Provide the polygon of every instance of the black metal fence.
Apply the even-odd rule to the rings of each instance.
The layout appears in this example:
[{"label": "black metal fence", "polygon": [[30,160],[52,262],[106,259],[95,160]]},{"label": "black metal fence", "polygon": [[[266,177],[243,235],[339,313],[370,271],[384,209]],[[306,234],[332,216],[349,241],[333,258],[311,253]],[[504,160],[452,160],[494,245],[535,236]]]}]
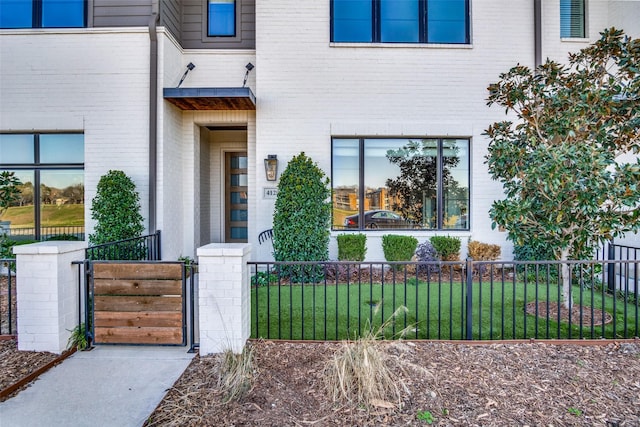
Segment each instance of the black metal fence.
[{"label": "black metal fence", "polygon": [[331,340],[352,338],[365,335],[419,339],[456,340],[631,338],[639,336],[640,307],[638,275],[617,276],[610,287],[609,266],[616,271],[637,271],[640,260],[620,260],[572,261],[563,263],[568,266],[572,305],[563,299],[562,261],[468,261],[462,262],[441,262],[425,263],[409,262],[363,263],[341,262],[251,263],[252,338],[307,340]]},{"label": "black metal fence", "polygon": [[0,335],[15,335],[17,332],[17,318],[16,295],[16,263],[15,259],[0,259]]},{"label": "black metal fence", "polygon": [[152,261],[161,259],[161,231],[159,230],[152,234],[108,243],[89,247],[86,250],[86,258],[90,260],[145,260]]},{"label": "black metal fence", "polygon": [[54,227],[42,227],[38,229],[32,227],[22,228],[6,228],[2,230],[7,236],[9,238],[13,240],[74,240],[83,241],[85,238],[85,230],[84,226],[56,226]]}]

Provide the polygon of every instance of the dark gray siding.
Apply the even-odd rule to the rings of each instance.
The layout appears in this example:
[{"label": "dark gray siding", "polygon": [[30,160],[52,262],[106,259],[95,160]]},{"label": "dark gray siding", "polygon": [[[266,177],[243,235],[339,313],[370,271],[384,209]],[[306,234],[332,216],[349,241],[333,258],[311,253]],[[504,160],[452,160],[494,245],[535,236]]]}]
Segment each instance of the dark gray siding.
[{"label": "dark gray siding", "polygon": [[181,43],[181,32],[180,28],[181,16],[181,0],[161,0],[160,7],[160,25],[165,26],[169,32],[173,35],[178,42]]},{"label": "dark gray siding", "polygon": [[[160,15],[160,25],[165,26],[185,49],[255,49],[255,0],[237,0],[238,20],[237,37],[207,37],[207,0],[159,0]],[[90,26],[99,27],[148,26],[152,0],[93,0],[90,12]]]},{"label": "dark gray siding", "polygon": [[151,4],[152,0],[93,0],[93,10],[89,11],[93,18],[93,27],[112,27],[135,26],[148,26],[149,17],[151,13]]},{"label": "dark gray siding", "polygon": [[224,38],[206,37],[207,26],[206,1],[202,0],[182,0],[182,23],[181,42],[183,47],[187,49],[201,48],[224,49],[255,49],[255,0],[237,0],[239,16],[239,25],[237,29],[237,37],[231,38]]}]

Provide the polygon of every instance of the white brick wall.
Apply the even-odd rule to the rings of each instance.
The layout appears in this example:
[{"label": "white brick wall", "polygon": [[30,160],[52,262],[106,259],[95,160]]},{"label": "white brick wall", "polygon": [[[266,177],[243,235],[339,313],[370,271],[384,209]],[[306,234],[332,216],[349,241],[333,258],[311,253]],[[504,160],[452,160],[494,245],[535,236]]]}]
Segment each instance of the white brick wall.
[{"label": "white brick wall", "polygon": [[247,264],[250,258],[251,245],[245,244],[211,244],[197,249],[199,267],[198,296],[199,307],[200,355],[220,353],[230,349],[236,353],[240,353],[250,335],[250,305],[249,268]]},{"label": "white brick wall", "polygon": [[70,30],[41,30],[0,31],[0,131],[83,131],[85,135],[85,220],[90,232],[92,225],[89,208],[99,178],[110,169],[121,169],[135,181],[141,200],[143,217],[148,215],[148,77],[149,37],[146,31],[133,29],[111,30],[90,29]]},{"label": "white brick wall", "polygon": [[[300,2],[273,0],[256,2],[256,50],[183,50],[163,28],[159,29],[158,196],[158,228],[163,229],[163,253],[166,260],[189,254],[209,236],[221,239],[216,219],[221,194],[212,182],[210,200],[201,201],[200,127],[246,123],[249,159],[249,234],[255,260],[271,258],[271,245],[257,245],[257,233],[271,227],[274,201],[262,197],[263,188],[276,185],[265,180],[262,161],[269,153],[278,155],[281,172],[292,157],[304,150],[329,176],[331,168],[331,136],[457,136],[471,138],[472,207],[470,232],[452,232],[448,234],[504,245],[503,254],[508,257],[511,248],[503,233],[490,230],[488,211],[494,199],[501,197],[501,186],[490,179],[484,163],[488,141],[483,133],[490,123],[505,118],[502,109],[486,107],[487,86],[498,79],[499,74],[516,64],[534,65],[533,2],[526,0],[472,0],[472,46],[395,45],[330,45],[330,1]],[[86,221],[90,232],[92,224],[89,208],[99,177],[111,169],[122,169],[135,180],[140,196],[144,217],[148,211],[148,109],[149,36],[146,28],[124,28],[120,29],[0,30],[0,131],[85,131]],[[589,0],[589,39],[575,41],[559,40],[559,0],[544,0],[543,5],[543,58],[565,60],[567,51],[579,49],[598,37],[598,31],[611,24],[630,26],[629,34],[640,34],[640,1]],[[162,87],[175,87],[190,61],[196,65],[181,87],[241,87],[247,62],[256,65],[247,82],[257,96],[257,112],[182,111],[162,100]],[[369,259],[382,259],[379,233],[370,233]],[[211,211],[209,221],[201,221],[200,208]],[[422,241],[435,233],[418,231],[417,237]],[[218,165],[211,164],[211,179],[216,180]],[[335,257],[335,241],[330,254]]]},{"label": "white brick wall", "polygon": [[44,242],[35,244],[15,247],[14,252],[17,256],[17,309],[19,349],[26,351],[47,351],[60,354],[65,350],[70,333],[78,323],[78,266],[72,265],[72,261],[84,259],[85,244],[81,242]]}]

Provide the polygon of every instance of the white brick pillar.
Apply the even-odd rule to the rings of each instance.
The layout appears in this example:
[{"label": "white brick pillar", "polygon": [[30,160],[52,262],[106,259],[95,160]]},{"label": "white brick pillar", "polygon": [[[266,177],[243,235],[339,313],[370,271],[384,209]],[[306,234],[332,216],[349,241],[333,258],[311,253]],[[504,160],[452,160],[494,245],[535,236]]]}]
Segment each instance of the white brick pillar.
[{"label": "white brick pillar", "polygon": [[78,279],[79,269],[77,265],[72,265],[72,261],[84,260],[86,243],[82,242],[51,241],[19,246],[15,246],[13,251],[16,256],[18,349],[28,351],[47,351],[60,354],[66,349],[70,331],[77,326],[78,316]]},{"label": "white brick pillar", "polygon": [[220,353],[230,348],[235,353],[241,353],[250,334],[250,303],[249,268],[247,264],[251,251],[251,245],[243,243],[231,244],[213,243],[197,249],[198,263],[199,326],[200,354]]}]

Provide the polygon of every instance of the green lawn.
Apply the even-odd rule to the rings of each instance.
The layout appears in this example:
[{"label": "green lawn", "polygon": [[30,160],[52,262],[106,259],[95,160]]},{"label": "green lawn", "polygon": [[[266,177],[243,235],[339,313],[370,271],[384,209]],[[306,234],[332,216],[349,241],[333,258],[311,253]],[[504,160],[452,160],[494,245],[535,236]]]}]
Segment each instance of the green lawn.
[{"label": "green lawn", "polygon": [[[464,339],[466,324],[465,286],[459,282],[446,281],[440,284],[436,282],[412,284],[361,284],[275,285],[252,288],[252,337],[288,339],[310,339],[329,340],[351,338],[369,330],[369,324],[375,332],[384,321],[389,319],[397,307],[404,305],[409,311],[399,316],[385,332],[385,336],[392,337],[406,327],[417,326],[406,338],[421,339]],[[539,301],[558,301],[558,286],[505,282],[473,284],[473,306],[472,313],[473,339],[582,338],[614,338],[638,336],[639,306],[604,294],[604,307],[608,313],[613,314],[615,305],[615,321],[603,326],[583,326],[582,331],[575,316],[570,329],[567,322],[558,322],[556,318],[547,319],[525,314],[525,304],[536,300],[536,294]],[[581,305],[602,309],[603,296],[601,291],[583,289]],[[575,303],[580,303],[580,287],[573,287]]]},{"label": "green lawn", "polygon": [[[84,226],[84,204],[71,204],[69,205],[43,205],[41,211],[41,227],[47,227],[74,226]],[[1,221],[11,221],[11,228],[25,228],[34,227],[34,207],[32,206],[10,207],[2,216]]]}]

